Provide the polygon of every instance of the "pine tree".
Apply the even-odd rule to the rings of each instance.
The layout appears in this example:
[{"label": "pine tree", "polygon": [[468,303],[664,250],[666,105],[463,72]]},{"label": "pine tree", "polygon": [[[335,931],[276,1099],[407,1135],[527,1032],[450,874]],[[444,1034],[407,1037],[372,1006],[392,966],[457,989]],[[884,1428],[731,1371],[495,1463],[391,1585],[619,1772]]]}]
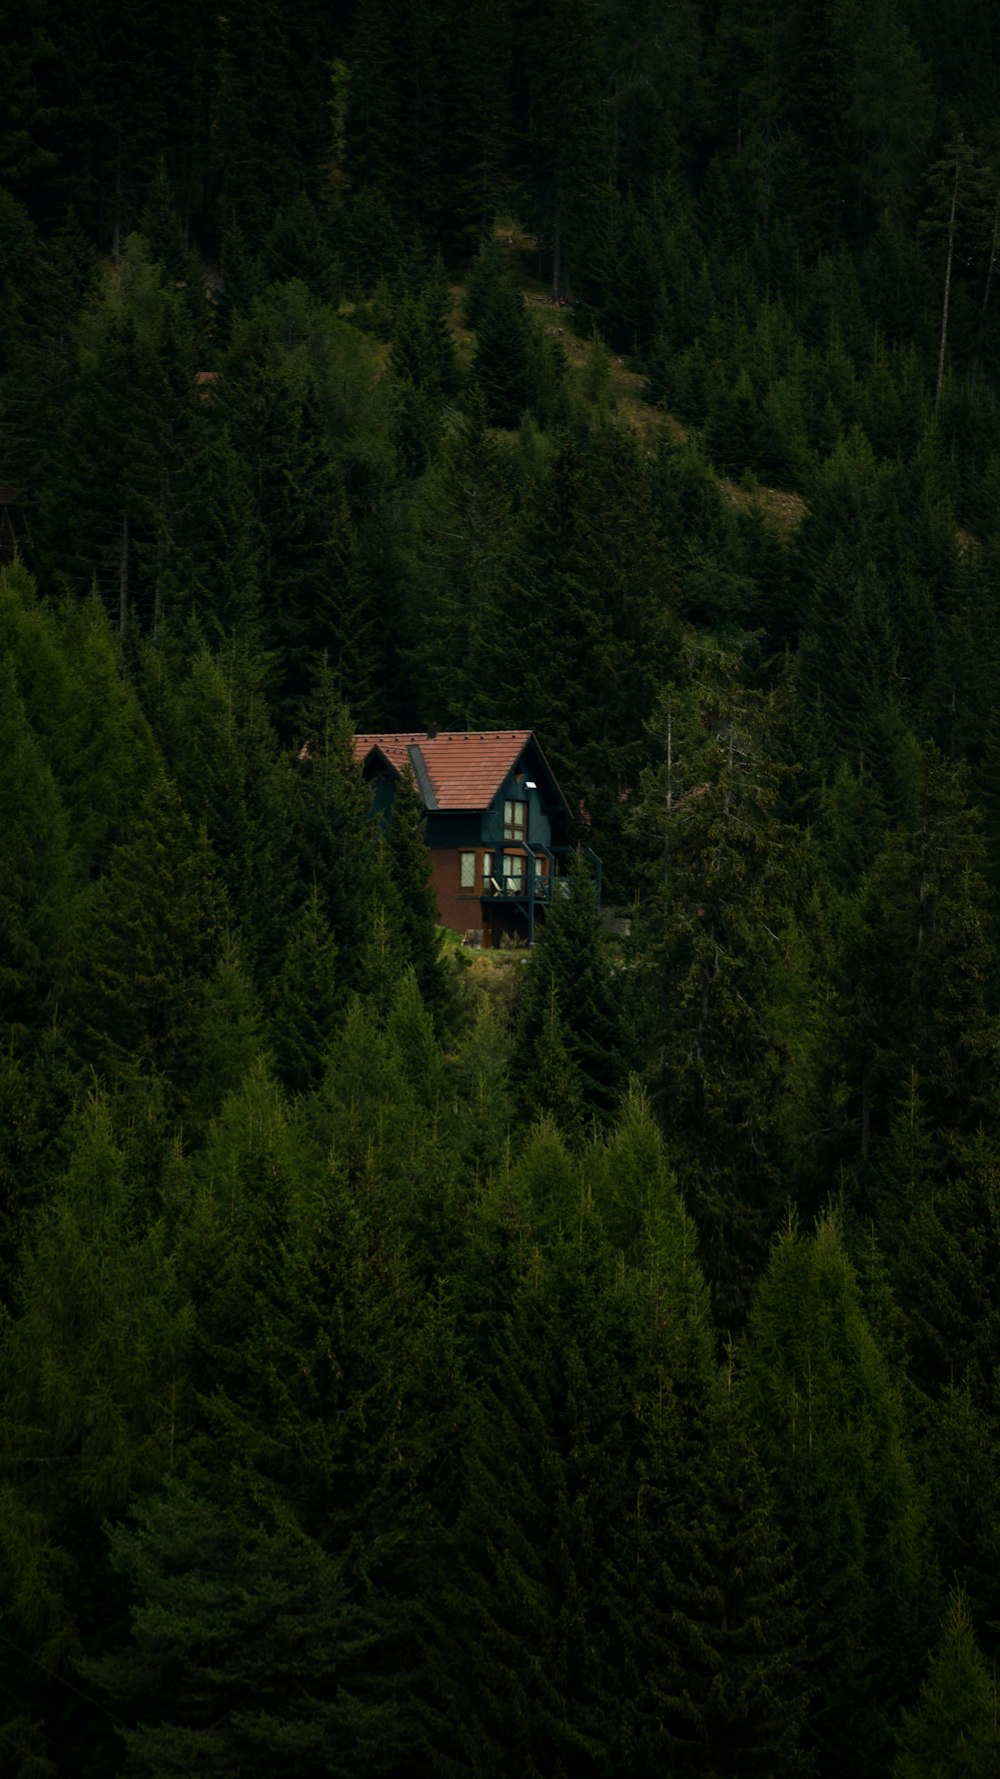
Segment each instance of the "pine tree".
[{"label": "pine tree", "polygon": [[[123,1510],[132,1490],[153,1487],[173,1459],[188,1422],[187,1362],[192,1325],[153,1188],[163,1140],[155,1101],[134,1102],[123,1115],[99,1094],[90,1096],[65,1134],[65,1164],[54,1172],[23,1247],[16,1291],[3,1330],[2,1450],[3,1528],[0,1538],[0,1588],[18,1656],[8,1670],[2,1707],[6,1726],[46,1764],[73,1742],[84,1759],[102,1762],[98,1726],[75,1718],[68,1664],[86,1636],[90,1601],[107,1596],[99,1526],[104,1517]],[[53,1675],[69,1683],[55,1689]]]},{"label": "pine tree", "polygon": [[659,836],[661,855],[647,873],[652,1046],[650,1077],[667,1144],[699,1225],[703,1260],[722,1320],[741,1317],[748,1304],[750,1278],[762,1266],[781,1200],[775,1121],[783,1060],[772,1025],[778,947],[795,891],[795,838],[777,815],[778,763],[773,749],[774,711],[765,699],[742,688],[736,659],[703,642],[689,653],[688,683],[671,689],[662,701],[656,725],[656,762],[647,769],[631,821],[642,836]]},{"label": "pine tree", "polygon": [[777,1239],[749,1323],[744,1365],[747,1404],[761,1461],[773,1478],[778,1521],[793,1547],[801,1599],[807,1602],[808,1683],[815,1689],[809,1718],[810,1741],[819,1754],[820,1771],[833,1773],[847,1759],[858,1773],[884,1773],[894,1705],[907,1696],[912,1677],[920,1582],[921,1516],[909,1459],[903,1440],[901,1403],[861,1310],[857,1285],[834,1222],[827,1220],[807,1240],[792,1227]]},{"label": "pine tree", "polygon": [[547,1001],[541,1009],[541,1020],[532,1043],[526,1045],[524,1052],[523,1083],[525,1094],[530,1093],[531,1118],[550,1117],[570,1141],[582,1131],[585,1084],[580,1069],[571,1052],[569,1037],[561,1016],[557,989],[554,981],[550,980]]},{"label": "pine tree", "polygon": [[330,665],[323,659],[316,674],[314,692],[302,711],[302,744],[289,772],[289,810],[292,847],[298,881],[303,890],[314,882],[319,886],[323,912],[336,947],[341,984],[346,993],[362,985],[364,947],[369,930],[370,905],[379,862],[369,807],[369,795],[353,753],[353,724],[345,706],[338,700]]},{"label": "pine tree", "polygon": [[66,975],[66,951],[71,927],[70,870],[67,820],[51,773],[32,734],[8,657],[0,657],[0,821],[5,840],[0,852],[0,1027],[4,1042],[38,1028],[52,1008]]},{"label": "pine tree", "polygon": [[478,1188],[487,1175],[500,1166],[514,1115],[514,1099],[511,1080],[512,1038],[505,1007],[485,996],[478,996],[470,1028],[455,1047],[450,1059],[451,1078],[454,1084],[453,1137],[464,1173]]},{"label": "pine tree", "polygon": [[632,1333],[628,1291],[608,1265],[596,1217],[581,1204],[578,1223],[521,1279],[508,1313],[498,1362],[473,1403],[461,1514],[454,1537],[454,1552],[434,1612],[428,1735],[434,1764],[446,1772],[528,1776],[602,1773],[613,1769],[620,1711],[601,1584],[608,1530],[628,1511],[629,1374]]},{"label": "pine tree", "polygon": [[485,405],[478,392],[472,392],[467,415],[445,441],[440,460],[426,476],[414,514],[408,566],[405,618],[409,657],[418,687],[421,720],[460,727],[474,726],[492,706],[489,664],[493,657],[496,629],[502,626],[507,559],[510,547],[511,481],[506,455],[488,429]]},{"label": "pine tree", "polygon": [[966,801],[963,776],[930,746],[924,750],[917,826],[892,832],[872,870],[865,895],[865,925],[854,964],[857,983],[853,1025],[864,1050],[863,1154],[886,1130],[892,1100],[915,1070],[926,1115],[934,1130],[939,1154],[947,1166],[979,1126],[991,1131],[997,1116],[995,1089],[997,1032],[987,999],[995,965],[983,868],[984,851],[976,817]]},{"label": "pine tree", "polygon": [[518,603],[519,620],[512,632],[495,628],[484,683],[493,690],[486,721],[523,723],[537,731],[573,809],[580,809],[579,830],[596,829],[611,894],[623,894],[634,867],[622,822],[647,755],[646,728],[676,656],[677,641],[672,570],[657,530],[644,462],[625,428],[608,423],[581,449],[573,439],[563,440],[548,475],[526,505],[525,518],[515,535],[510,570],[511,591]]},{"label": "pine tree", "polygon": [[72,1039],[81,1056],[111,1080],[154,1072],[165,1078],[173,1105],[183,1108],[199,1076],[208,984],[219,955],[225,905],[207,849],[193,835],[174,788],[162,773],[147,795],[132,838],[116,848],[95,895],[91,927],[81,954],[69,1006]]},{"label": "pine tree", "polygon": [[274,983],[271,1035],[279,1078],[291,1092],[307,1092],[319,1082],[324,1065],[326,1049],[342,1006],[336,971],[336,949],[315,883],[290,929],[283,965]]},{"label": "pine tree", "polygon": [[441,935],[437,922],[437,902],[431,878],[431,859],[424,840],[425,814],[411,769],[407,766],[397,779],[385,839],[387,861],[398,896],[399,921],[404,950],[426,1005],[440,1028],[447,1007],[448,985],[441,950]]},{"label": "pine tree", "polygon": [[222,934],[217,964],[206,985],[200,1052],[200,1077],[190,1100],[189,1120],[194,1129],[203,1128],[219,1110],[224,1100],[238,1089],[262,1048],[260,1009],[239,943],[229,930]]},{"label": "pine tree", "polygon": [[523,300],[503,257],[490,260],[491,278],[476,289],[476,348],[471,370],[472,380],[481,392],[487,419],[494,426],[512,428],[517,426],[524,410],[530,406],[533,394],[530,324]]},{"label": "pine tree", "polygon": [[235,638],[214,653],[199,647],[179,685],[168,683],[162,721],[162,746],[190,819],[205,830],[252,975],[263,991],[284,956],[291,909],[293,866],[288,856],[290,829],[287,776],[281,761],[264,694],[260,662],[244,639]]},{"label": "pine tree", "polygon": [[806,1670],[805,1616],[796,1595],[796,1580],[790,1552],[778,1531],[769,1490],[730,1377],[718,1389],[692,1439],[682,1505],[653,1595],[658,1607],[644,1626],[651,1708],[658,1722],[651,1738],[656,1754],[671,1772],[730,1779],[767,1770],[789,1775],[815,1773],[814,1757],[804,1747],[809,1698]]},{"label": "pine tree", "polygon": [[553,995],[558,1006],[562,1038],[571,1072],[570,1099],[578,1099],[581,1115],[602,1121],[613,1115],[625,1076],[625,1037],[619,1005],[619,990],[609,962],[592,868],[582,851],[577,851],[569,875],[554,882],[551,902],[525,969],[519,1018],[519,1076],[524,1094],[531,1094],[535,1070],[540,1066]]},{"label": "pine tree", "polygon": [[935,401],[935,410],[939,408],[944,382],[956,252],[968,247],[969,241],[987,237],[992,214],[993,179],[990,170],[982,165],[981,157],[975,146],[960,132],[948,146],[945,157],[931,168],[932,203],[922,225],[930,240],[943,245],[943,281]]},{"label": "pine tree", "polygon": [[85,1676],[119,1705],[125,1704],[135,1726],[120,1731],[134,1774],[192,1771],[214,1776],[320,1770],[331,1775],[375,1773],[399,1739],[393,1702],[363,1703],[343,1681],[343,1666],[361,1662],[374,1640],[339,1564],[292,1523],[258,1511],[254,1518],[215,1496],[199,1479],[191,1484],[172,1478],[110,1533],[110,1567],[128,1591],[133,1643],[84,1665]]},{"label": "pine tree", "polygon": [[896,1779],[988,1779],[1000,1766],[1000,1734],[998,1730],[996,1682],[978,1648],[966,1599],[959,1590],[951,1594],[939,1644],[934,1652],[915,1711],[904,1713],[901,1747],[892,1767]]}]

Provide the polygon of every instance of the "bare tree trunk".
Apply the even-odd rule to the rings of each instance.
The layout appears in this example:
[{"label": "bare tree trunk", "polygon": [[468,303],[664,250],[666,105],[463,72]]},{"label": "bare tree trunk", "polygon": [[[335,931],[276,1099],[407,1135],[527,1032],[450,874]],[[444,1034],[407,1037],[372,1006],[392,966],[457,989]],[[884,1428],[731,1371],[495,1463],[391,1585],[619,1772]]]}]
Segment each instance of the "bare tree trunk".
[{"label": "bare tree trunk", "polygon": [[121,150],[119,146],[115,163],[115,179],[113,213],[112,257],[116,265],[120,257],[121,237],[122,188]]},{"label": "bare tree trunk", "polygon": [[129,517],[127,511],[122,513],[121,526],[119,581],[119,632],[123,635],[127,624],[129,605]]},{"label": "bare tree trunk", "polygon": [[986,324],[992,277],[1000,229],[1000,189],[998,189],[995,206],[992,236],[983,297],[980,314],[974,363],[971,381],[971,390],[974,395],[977,386]]},{"label": "bare tree trunk", "polygon": [[948,319],[955,233],[955,225],[959,179],[959,158],[956,154],[953,186],[948,231],[948,240],[937,379],[935,398],[935,413],[939,404],[943,383],[947,338]]}]

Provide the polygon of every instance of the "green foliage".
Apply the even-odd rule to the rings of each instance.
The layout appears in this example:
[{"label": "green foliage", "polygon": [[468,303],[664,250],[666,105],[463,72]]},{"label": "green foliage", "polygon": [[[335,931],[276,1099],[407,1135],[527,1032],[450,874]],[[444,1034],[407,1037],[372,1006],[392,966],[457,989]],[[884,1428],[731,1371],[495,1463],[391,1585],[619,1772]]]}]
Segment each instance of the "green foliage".
[{"label": "green foliage", "polygon": [[[831,0],[821,8],[687,0],[362,0],[350,7],[25,1],[0,30],[0,1509],[0,1746],[17,1772],[601,1773],[991,1770],[1000,1565],[997,1120],[998,526],[995,29],[984,0]],[[607,944],[583,864],[537,899],[534,951],[509,965],[439,946],[417,793],[405,783],[380,846],[350,737],[425,724],[534,730],[631,934]],[[769,1242],[789,1199],[810,1217],[836,1193],[846,1229]],[[735,1372],[717,1388],[710,1294],[723,1327],[750,1326]],[[959,1586],[918,1698],[942,1575]]]},{"label": "green foliage", "polygon": [[665,693],[656,722],[656,761],[647,770],[633,820],[637,834],[654,837],[659,853],[647,870],[650,935],[646,962],[654,998],[651,1082],[667,1142],[698,1222],[704,1262],[726,1320],[746,1311],[750,1276],[762,1265],[781,1200],[774,1125],[783,1063],[771,1014],[778,952],[795,887],[795,836],[779,819],[773,706],[742,686],[736,657],[706,642],[687,655],[688,680]]},{"label": "green foliage", "polygon": [[135,1509],[132,1521],[110,1531],[110,1564],[130,1598],[133,1643],[86,1665],[85,1676],[139,1721],[122,1732],[132,1774],[197,1772],[214,1776],[316,1770],[335,1776],[378,1771],[397,1738],[394,1707],[360,1701],[343,1683],[343,1666],[359,1663],[372,1644],[362,1614],[348,1596],[339,1564],[293,1525],[248,1518],[201,1487],[170,1478],[159,1493]]},{"label": "green foliage", "polygon": [[[55,1463],[72,1466],[74,1495],[100,1515],[123,1505],[133,1489],[149,1483],[170,1458],[183,1403],[185,1358],[191,1335],[190,1314],[179,1286],[156,1206],[144,1202],[136,1132],[126,1145],[117,1139],[110,1102],[96,1095],[78,1115],[71,1155],[50,1201],[38,1210],[26,1249],[18,1293],[19,1313],[7,1324],[6,1463],[8,1482],[24,1492],[26,1502],[49,1500],[53,1512],[61,1511],[61,1491],[45,1486]],[[146,1141],[155,1143],[155,1122],[152,1118]]]},{"label": "green foliage", "polygon": [[52,776],[33,737],[8,659],[0,659],[0,819],[5,837],[0,866],[0,980],[5,1038],[41,1024],[66,976],[65,948],[70,926],[68,823]]},{"label": "green foliage", "polygon": [[398,899],[398,918],[404,952],[426,1004],[439,1027],[447,1007],[447,981],[441,951],[441,935],[437,925],[437,901],[431,879],[431,861],[424,839],[425,814],[411,769],[407,766],[396,781],[392,806],[385,834],[387,861]]},{"label": "green foliage", "polygon": [[532,1114],[547,1110],[571,1128],[576,1119],[605,1121],[614,1113],[624,1077],[624,1033],[620,1007],[620,989],[610,965],[592,866],[582,851],[577,852],[568,875],[554,880],[551,904],[539,929],[525,970],[519,1009],[517,1078]]},{"label": "green foliage", "polygon": [[743,1366],[747,1404],[761,1459],[774,1482],[780,1524],[792,1543],[801,1597],[807,1604],[808,1679],[815,1691],[810,1714],[811,1739],[827,1772],[849,1756],[857,1771],[884,1772],[895,1700],[906,1697],[911,1678],[920,1584],[921,1518],[917,1493],[903,1437],[901,1405],[883,1357],[865,1321],[855,1280],[834,1222],[826,1220],[809,1239],[792,1227],[777,1239],[750,1320]]},{"label": "green foliage", "polygon": [[194,835],[172,784],[161,774],[147,795],[132,838],[115,848],[106,874],[94,892],[89,929],[80,947],[77,975],[70,996],[70,1031],[81,1057],[111,1081],[151,1071],[164,1076],[173,1105],[183,1107],[198,1080],[205,1023],[207,978],[219,955],[225,905],[206,846]]},{"label": "green foliage", "polygon": [[418,703],[425,720],[441,726],[466,727],[480,720],[492,693],[489,670],[499,627],[503,626],[507,560],[511,543],[511,478],[506,455],[488,428],[485,405],[478,392],[472,392],[467,413],[445,441],[439,462],[428,471],[413,518],[405,618],[409,653],[418,686]]},{"label": "green foliage", "polygon": [[293,1092],[306,1091],[316,1085],[322,1073],[326,1046],[333,1032],[341,1001],[336,972],[336,949],[315,884],[291,926],[282,967],[275,980],[271,1034],[279,1078]]},{"label": "green foliage", "polygon": [[940,1641],[933,1655],[916,1710],[905,1714],[900,1749],[892,1768],[896,1779],[946,1779],[950,1775],[975,1776],[995,1773],[1000,1755],[1000,1739],[997,1728],[996,1683],[977,1646],[967,1603],[960,1591],[951,1593]]},{"label": "green foliage", "polygon": [[721,1776],[760,1773],[762,1766],[790,1775],[815,1773],[814,1757],[803,1745],[810,1695],[806,1674],[805,1615],[796,1596],[796,1580],[789,1551],[777,1528],[771,1496],[730,1378],[716,1392],[695,1435],[683,1495],[683,1510],[671,1526],[672,1544],[664,1559],[645,1633],[658,1658],[650,1693],[660,1719],[649,1740],[673,1772]]},{"label": "green foliage", "polygon": [[475,299],[471,314],[475,316],[476,348],[470,375],[482,394],[487,420],[496,427],[516,427],[524,410],[531,404],[533,392],[531,369],[531,336],[523,299],[497,246],[492,242],[474,289]]},{"label": "green foliage", "polygon": [[628,1450],[636,1436],[635,1409],[620,1387],[636,1332],[629,1291],[607,1262],[596,1216],[581,1202],[576,1222],[521,1279],[507,1314],[495,1368],[475,1401],[466,1457],[462,1513],[454,1535],[457,1560],[436,1604],[428,1656],[433,1689],[429,1728],[434,1764],[446,1772],[597,1774],[614,1765],[619,1739],[614,1659],[607,1629],[605,1594],[613,1584],[603,1572],[610,1531],[629,1513]]}]

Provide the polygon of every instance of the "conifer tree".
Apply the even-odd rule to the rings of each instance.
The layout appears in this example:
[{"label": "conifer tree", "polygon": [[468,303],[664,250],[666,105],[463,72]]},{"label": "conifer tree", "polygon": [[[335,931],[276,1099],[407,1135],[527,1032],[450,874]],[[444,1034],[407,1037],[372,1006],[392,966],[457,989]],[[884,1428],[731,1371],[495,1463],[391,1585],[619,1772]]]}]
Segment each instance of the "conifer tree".
[{"label": "conifer tree", "polygon": [[205,987],[204,1016],[200,1047],[200,1071],[197,1086],[191,1096],[189,1118],[193,1128],[205,1127],[227,1097],[236,1092],[262,1048],[260,1011],[255,993],[238,940],[227,930],[222,933],[217,964]]},{"label": "conifer tree", "polygon": [[341,1004],[336,968],[336,949],[315,883],[290,928],[285,956],[273,990],[274,1009],[270,1027],[278,1077],[293,1092],[306,1092],[317,1084],[323,1071],[326,1047],[334,1029]]},{"label": "conifer tree", "polygon": [[452,1125],[457,1152],[464,1171],[476,1186],[481,1185],[486,1175],[501,1164],[507,1137],[514,1118],[514,1103],[511,1079],[512,1038],[509,1021],[502,1005],[483,995],[476,1006],[471,1025],[450,1056],[450,1070],[455,1092]]},{"label": "conifer tree", "polygon": [[774,710],[760,695],[743,690],[736,659],[703,642],[688,655],[689,680],[664,696],[656,723],[656,763],[648,768],[632,819],[639,834],[659,837],[660,856],[648,873],[652,1015],[651,1084],[671,1155],[699,1226],[704,1266],[724,1322],[746,1312],[751,1275],[762,1266],[781,1197],[775,1125],[782,1057],[772,1027],[777,949],[794,893],[794,838],[777,816],[778,764],[773,748]]},{"label": "conifer tree", "polygon": [[115,848],[106,874],[95,892],[92,921],[70,998],[71,1034],[79,1055],[112,1080],[154,1072],[165,1078],[173,1105],[183,1108],[198,1078],[204,1032],[208,981],[218,959],[226,905],[206,846],[195,838],[173,786],[162,773],[146,796],[132,839]]},{"label": "conifer tree", "polygon": [[494,426],[510,428],[517,426],[524,410],[530,406],[533,397],[530,326],[523,300],[504,258],[491,255],[489,280],[483,280],[476,292],[476,349],[471,370],[472,379],[481,392],[487,419]]},{"label": "conifer tree", "polygon": [[807,1603],[808,1682],[814,1690],[809,1741],[818,1751],[820,1772],[836,1772],[846,1759],[859,1774],[885,1771],[895,1704],[907,1696],[912,1680],[921,1578],[921,1514],[902,1429],[901,1403],[861,1310],[857,1285],[834,1222],[827,1220],[807,1239],[791,1227],[776,1240],[750,1321],[743,1369],[749,1412],[761,1461],[773,1478],[778,1520],[793,1549],[801,1599]]},{"label": "conifer tree", "polygon": [[524,1092],[530,1094],[531,1117],[550,1116],[569,1139],[579,1134],[583,1119],[585,1087],[581,1072],[571,1052],[569,1038],[560,1013],[558,992],[554,981],[550,980],[547,1000],[541,1011],[541,1022],[532,1044],[527,1048],[523,1080]]},{"label": "conifer tree", "polygon": [[346,707],[339,701],[330,662],[323,658],[316,669],[313,693],[302,711],[301,745],[289,769],[289,816],[293,854],[300,885],[318,884],[323,910],[337,950],[340,977],[345,993],[361,986],[363,971],[362,957],[369,926],[369,909],[379,861],[369,809],[369,796],[353,754],[353,725]]},{"label": "conifer tree", "polygon": [[492,721],[517,721],[536,730],[574,810],[581,805],[579,827],[595,826],[612,894],[623,893],[633,865],[623,834],[623,815],[635,793],[647,751],[646,728],[676,655],[673,576],[655,521],[644,462],[623,427],[607,423],[582,451],[572,439],[563,441],[546,480],[538,488],[515,542],[509,580],[524,612],[512,634],[495,631],[487,684],[493,689]]},{"label": "conifer tree", "polygon": [[603,1121],[613,1114],[625,1075],[625,1038],[620,1009],[620,995],[608,958],[592,867],[582,851],[577,851],[568,877],[555,880],[551,902],[525,969],[519,1018],[519,1075],[523,1093],[532,1095],[535,1070],[545,1062],[542,1052],[554,994],[561,1023],[561,1040],[570,1068],[569,1101],[578,1100],[581,1115]]},{"label": "conifer tree", "polygon": [[288,1520],[259,1510],[253,1518],[198,1480],[185,1483],[174,1477],[110,1533],[110,1566],[128,1595],[133,1642],[84,1665],[85,1677],[128,1713],[132,1725],[121,1730],[131,1773],[148,1776],[193,1770],[216,1779],[233,1773],[316,1772],[333,1775],[377,1773],[400,1740],[393,1701],[361,1701],[343,1677],[344,1665],[360,1665],[372,1644],[372,1635],[343,1575],[343,1566]]},{"label": "conifer tree", "polygon": [[[3,1329],[2,1462],[3,1516],[0,1537],[0,1590],[19,1659],[4,1664],[18,1696],[5,1686],[2,1704],[5,1732],[32,1745],[38,1758],[58,1761],[73,1735],[68,1662],[87,1635],[88,1602],[104,1595],[105,1575],[99,1529],[104,1516],[122,1511],[132,1490],[153,1486],[174,1458],[188,1421],[187,1367],[192,1323],[151,1186],[160,1144],[156,1106],[134,1100],[124,1118],[99,1094],[81,1106],[66,1136],[66,1159],[37,1210],[22,1250],[17,1290]],[[100,1762],[98,1729],[87,1719],[75,1722],[76,1746]]]},{"label": "conifer tree", "polygon": [[261,664],[244,639],[235,637],[212,653],[204,645],[197,650],[181,683],[167,684],[162,720],[162,746],[191,820],[205,829],[251,971],[263,988],[279,967],[286,946],[294,867],[288,856],[290,827],[287,775],[282,766],[262,684]]},{"label": "conifer tree", "polygon": [[980,1125],[992,1132],[998,1111],[995,1088],[997,1028],[988,1003],[995,962],[983,868],[984,849],[975,814],[967,803],[962,775],[929,746],[924,750],[917,826],[890,834],[867,882],[864,911],[865,923],[855,967],[858,985],[853,1012],[855,1033],[864,1049],[863,1153],[887,1128],[893,1095],[900,1094],[914,1069],[919,1080],[921,1100],[943,1162],[948,1166]]},{"label": "conifer tree", "polygon": [[495,631],[503,622],[503,593],[510,542],[511,480],[506,457],[488,429],[486,408],[479,391],[473,391],[466,416],[445,441],[439,462],[427,473],[414,514],[405,615],[408,649],[420,690],[420,712],[425,721],[460,727],[473,726],[492,710],[490,665],[495,647]]},{"label": "conifer tree", "polygon": [[447,1007],[448,987],[441,950],[441,935],[437,922],[437,902],[431,879],[431,859],[424,840],[425,815],[412,771],[407,764],[396,781],[393,802],[385,834],[386,857],[398,898],[398,917],[403,948],[428,1009],[439,1028]]},{"label": "conifer tree", "polygon": [[5,1042],[39,1028],[65,978],[67,943],[71,919],[68,823],[51,773],[32,734],[8,657],[0,657],[0,822],[5,841],[0,851],[0,1027]]},{"label": "conifer tree", "polygon": [[900,1748],[893,1765],[894,1779],[986,1779],[1000,1766],[1000,1731],[997,1724],[997,1685],[978,1649],[967,1602],[960,1590],[951,1592],[941,1637],[922,1685],[916,1710],[904,1714]]},{"label": "conifer tree", "polygon": [[427,1717],[433,1763],[448,1772],[502,1775],[595,1774],[614,1768],[620,1705],[601,1592],[602,1556],[610,1529],[629,1511],[627,1443],[631,1416],[624,1384],[632,1349],[628,1293],[609,1266],[595,1215],[581,1205],[579,1219],[531,1269],[517,1287],[495,1369],[473,1403],[461,1514],[454,1538],[454,1555],[435,1608],[429,1658],[432,1698]]},{"label": "conifer tree", "polygon": [[790,1775],[815,1773],[814,1758],[804,1745],[810,1691],[806,1678],[805,1616],[796,1595],[796,1580],[790,1552],[778,1530],[767,1484],[730,1377],[718,1387],[691,1439],[681,1510],[672,1526],[673,1537],[653,1593],[655,1605],[642,1628],[646,1641],[653,1749],[671,1772],[751,1778],[763,1769]]},{"label": "conifer tree", "polygon": [[34,583],[20,564],[14,564],[0,575],[0,647],[8,655],[32,734],[55,781],[67,818],[72,874],[79,883],[91,880],[104,867],[112,843],[125,837],[139,802],[154,778],[158,762],[154,742],[134,692],[128,684],[105,615],[96,599],[53,607],[36,598]]},{"label": "conifer tree", "polygon": [[[415,1664],[417,1604],[432,1572],[437,1518],[451,1487],[443,1416],[454,1422],[457,1398],[448,1319],[419,1281],[402,1237],[405,1163],[414,1161],[413,1106],[401,1104],[394,1134],[406,1157],[395,1170],[374,1150],[392,1114],[372,1080],[373,1043],[387,1066],[389,1046],[357,1009],[342,1042],[332,1050],[327,1103],[314,1096],[291,1121],[267,1069],[258,1064],[223,1110],[209,1136],[183,1247],[184,1274],[199,1312],[194,1374],[200,1387],[200,1417],[189,1444],[213,1501],[233,1504],[235,1524],[296,1528],[332,1563],[319,1603],[359,1633],[324,1648],[325,1672],[346,1713],[340,1730],[381,1719],[388,1736],[410,1746],[403,1696]],[[354,1086],[366,1095],[356,1151],[347,1127],[353,1109],[333,1103]],[[215,1679],[241,1671],[238,1646]],[[354,1085],[337,1066],[342,1056],[359,1071]],[[378,1772],[379,1751],[358,1758]]]},{"label": "conifer tree", "polygon": [[715,1341],[709,1292],[697,1257],[697,1231],[672,1170],[646,1094],[634,1084],[624,1096],[613,1128],[601,1148],[582,1159],[609,1241],[641,1275],[641,1290],[648,1308],[650,1345],[668,1371],[678,1399],[697,1401],[703,1385],[714,1372]]}]

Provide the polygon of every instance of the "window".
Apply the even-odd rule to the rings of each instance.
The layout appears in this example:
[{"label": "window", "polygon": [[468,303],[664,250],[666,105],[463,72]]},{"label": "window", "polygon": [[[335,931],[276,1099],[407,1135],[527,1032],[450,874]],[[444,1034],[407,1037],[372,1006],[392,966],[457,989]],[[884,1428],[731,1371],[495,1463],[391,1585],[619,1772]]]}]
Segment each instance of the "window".
[{"label": "window", "polygon": [[504,800],[504,840],[527,841],[527,802],[520,800]]},{"label": "window", "polygon": [[507,853],[504,858],[505,887],[509,893],[520,896],[524,894],[525,858],[523,854]]},{"label": "window", "polygon": [[491,895],[495,893],[492,881],[493,871],[493,854],[490,850],[483,853],[483,865],[482,894]]},{"label": "window", "polygon": [[462,891],[474,892],[476,885],[476,854],[472,851],[462,851],[460,855],[460,887]]},{"label": "window", "polygon": [[544,897],[548,892],[549,872],[549,858],[543,854],[537,856],[534,861],[535,881],[535,891],[536,895]]}]

